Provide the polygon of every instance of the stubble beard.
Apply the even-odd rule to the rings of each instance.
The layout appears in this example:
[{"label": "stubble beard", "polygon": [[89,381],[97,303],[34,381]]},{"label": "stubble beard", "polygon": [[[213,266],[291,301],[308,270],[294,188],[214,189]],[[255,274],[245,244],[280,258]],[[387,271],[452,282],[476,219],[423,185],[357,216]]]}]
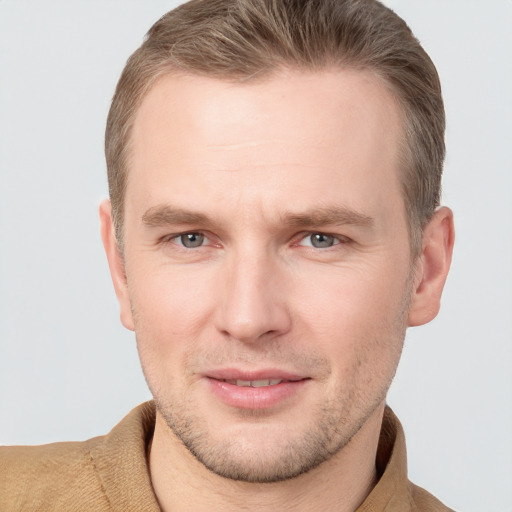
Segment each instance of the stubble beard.
[{"label": "stubble beard", "polygon": [[173,433],[193,456],[210,471],[222,477],[232,480],[250,483],[275,483],[295,478],[310,471],[340,452],[359,431],[385,398],[385,393],[368,406],[363,416],[359,416],[355,424],[345,404],[334,403],[318,407],[316,411],[307,413],[316,421],[300,435],[271,448],[267,447],[260,452],[258,446],[252,446],[250,450],[246,449],[245,442],[238,444],[236,439],[231,438],[220,441],[214,440],[211,433],[205,425],[206,422],[190,411],[184,414],[182,407],[170,407],[156,399],[156,407]]},{"label": "stubble beard", "polygon": [[[159,380],[152,378],[151,364],[143,364],[144,375],[154,398],[157,410],[162,416],[173,434],[199,462],[212,472],[224,478],[251,483],[272,483],[292,479],[310,471],[342,451],[383,403],[394,376],[403,345],[410,302],[410,289],[397,315],[388,325],[384,339],[374,340],[358,360],[355,366],[364,367],[369,358],[375,357],[373,347],[385,345],[393,354],[390,358],[393,362],[391,370],[379,381],[378,386],[369,393],[362,384],[364,379],[358,378],[359,386],[354,386],[347,392],[346,385],[340,385],[334,397],[317,406],[315,410],[306,412],[313,421],[300,435],[296,435],[275,446],[261,450],[252,444],[247,450],[247,439],[240,440],[227,436],[217,436],[208,425],[208,419],[201,416],[196,407],[177,392],[169,394],[169,389],[175,389],[171,380],[165,390],[154,384]],[[240,411],[245,420],[250,416],[257,421],[260,411]],[[138,342],[140,358],[144,359]],[[372,370],[371,363],[367,370]]]},{"label": "stubble beard", "polygon": [[[263,435],[263,442],[268,441],[266,446],[256,445],[249,435],[241,429],[240,436],[223,435],[209,425],[208,418],[202,417],[199,408],[176,393],[169,395],[169,390],[174,387],[170,381],[167,391],[151,385],[152,379],[145,375],[155,400],[156,407],[174,435],[198,461],[215,474],[228,479],[252,483],[273,483],[291,479],[308,472],[330,459],[344,449],[383,403],[395,372],[396,365],[391,374],[369,393],[360,386],[348,391],[341,384],[332,398],[303,413],[309,418],[309,423],[296,433],[290,423],[290,435],[284,440],[281,436],[274,446],[267,445],[273,440]],[[267,420],[263,411],[240,411],[240,424]],[[365,362],[358,361],[359,366]]]}]

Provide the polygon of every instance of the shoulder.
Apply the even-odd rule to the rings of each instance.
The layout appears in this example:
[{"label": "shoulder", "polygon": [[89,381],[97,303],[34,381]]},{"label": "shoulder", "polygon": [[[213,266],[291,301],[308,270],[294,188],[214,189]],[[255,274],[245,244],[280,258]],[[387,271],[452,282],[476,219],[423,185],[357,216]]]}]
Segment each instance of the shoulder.
[{"label": "shoulder", "polygon": [[400,422],[389,407],[386,407],[382,424],[376,461],[377,469],[381,476],[377,484],[358,512],[368,512],[378,510],[397,512],[454,512],[449,508],[431,494],[422,488],[409,481],[407,469],[407,456],[404,432]]},{"label": "shoulder", "polygon": [[0,447],[0,510],[29,512],[42,511],[104,512],[112,510],[134,511],[145,510],[159,511],[158,503],[153,493],[146,455],[147,446],[154,430],[155,412],[154,403],[148,402],[135,408],[105,436],[96,437],[83,442],[71,442],[34,446]]},{"label": "shoulder", "polygon": [[430,493],[424,489],[409,482],[409,490],[411,501],[413,505],[412,509],[416,512],[454,512],[452,509],[446,506]]},{"label": "shoulder", "polygon": [[81,510],[109,510],[108,503],[103,492],[94,467],[91,451],[103,440],[99,437],[83,442],[57,443],[39,446],[0,447],[0,509],[5,510]]}]

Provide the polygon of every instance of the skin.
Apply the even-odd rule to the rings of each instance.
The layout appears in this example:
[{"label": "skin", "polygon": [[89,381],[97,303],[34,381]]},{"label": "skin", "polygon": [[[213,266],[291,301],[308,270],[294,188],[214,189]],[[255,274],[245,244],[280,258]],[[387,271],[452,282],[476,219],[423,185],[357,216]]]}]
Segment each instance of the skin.
[{"label": "skin", "polygon": [[[157,421],[150,454],[150,468],[154,488],[163,510],[355,510],[375,484],[375,455],[386,395],[400,358],[406,327],[430,321],[437,313],[453,247],[452,211],[439,208],[424,232],[422,253],[412,261],[399,175],[399,142],[402,135],[401,114],[390,92],[368,72],[340,70],[311,73],[284,70],[263,81],[239,84],[199,76],[169,75],[159,80],[144,100],[135,118],[125,203],[124,256],[117,249],[108,201],[100,207],[102,234],[125,327],[135,330],[143,371],[157,403]],[[250,377],[255,373],[292,374],[303,381],[281,400],[241,407],[223,401],[212,389],[212,373],[225,370]],[[183,247],[190,240],[198,246]]]}]

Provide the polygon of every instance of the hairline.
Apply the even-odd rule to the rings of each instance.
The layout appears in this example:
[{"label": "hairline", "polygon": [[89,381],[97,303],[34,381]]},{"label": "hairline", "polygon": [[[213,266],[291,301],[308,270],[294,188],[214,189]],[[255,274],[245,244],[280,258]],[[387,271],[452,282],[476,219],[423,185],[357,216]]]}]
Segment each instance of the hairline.
[{"label": "hairline", "polygon": [[306,65],[302,66],[288,62],[279,63],[250,75],[239,74],[220,74],[204,72],[190,68],[184,68],[174,63],[166,61],[156,68],[151,76],[147,81],[144,90],[138,97],[132,108],[132,112],[126,122],[123,149],[123,155],[120,163],[123,185],[119,210],[113,213],[116,239],[120,253],[124,254],[125,202],[127,185],[132,153],[132,137],[134,124],[142,104],[153,88],[162,80],[170,76],[183,77],[207,77],[228,83],[237,84],[256,84],[274,78],[284,71],[302,71],[308,73],[319,73],[327,71],[340,71],[344,69],[367,72],[381,84],[390,93],[399,116],[400,126],[400,134],[397,141],[398,147],[398,174],[405,217],[407,226],[410,251],[412,260],[420,254],[423,229],[430,219],[428,215],[422,224],[410,201],[407,192],[407,169],[414,165],[414,159],[412,151],[414,132],[408,110],[403,99],[392,82],[384,76],[382,72],[375,67],[348,62],[336,63],[328,63],[321,65]]}]

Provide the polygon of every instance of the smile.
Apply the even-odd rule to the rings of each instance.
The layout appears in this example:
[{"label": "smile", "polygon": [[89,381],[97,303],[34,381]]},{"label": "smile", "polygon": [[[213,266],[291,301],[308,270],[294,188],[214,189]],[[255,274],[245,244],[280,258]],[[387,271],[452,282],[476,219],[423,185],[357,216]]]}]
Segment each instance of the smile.
[{"label": "smile", "polygon": [[230,380],[223,380],[229,384],[230,384],[242,387],[264,387],[273,386],[279,384],[285,380],[279,379],[268,379],[254,380],[250,381],[248,380],[228,379]]},{"label": "smile", "polygon": [[298,376],[292,375],[281,376],[281,378],[258,376],[254,375],[249,378],[229,378],[233,375],[219,375],[217,372],[214,378],[210,374],[206,379],[210,390],[214,397],[230,407],[245,409],[263,409],[275,407],[281,404],[288,403],[293,397],[297,397],[307,385],[311,382],[311,378],[302,378]]}]

